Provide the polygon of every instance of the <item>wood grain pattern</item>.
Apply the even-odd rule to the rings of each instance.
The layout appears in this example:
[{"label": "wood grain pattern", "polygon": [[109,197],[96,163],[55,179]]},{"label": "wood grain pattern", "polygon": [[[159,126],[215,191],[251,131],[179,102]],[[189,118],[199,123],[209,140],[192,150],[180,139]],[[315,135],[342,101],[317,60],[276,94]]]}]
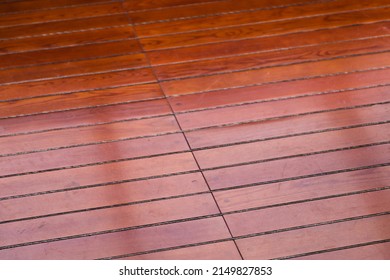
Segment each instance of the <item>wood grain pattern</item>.
[{"label": "wood grain pattern", "polygon": [[[98,106],[138,101],[160,98],[164,95],[163,94],[158,84],[154,83],[146,84],[127,86],[109,89],[88,91],[69,94],[42,97],[5,102],[0,102],[0,117],[8,117],[20,115],[25,115],[66,110],[92,107],[93,106]],[[18,126],[15,125],[12,129],[6,125],[9,120],[0,120],[4,124],[5,134],[10,129],[9,133],[18,133]],[[32,131],[29,128],[25,127],[26,132]],[[19,122],[15,120],[16,125]],[[31,121],[35,121],[33,117]]]},{"label": "wood grain pattern", "polygon": [[[234,237],[235,236],[242,236],[257,233],[266,232],[299,226],[314,224],[349,218],[374,214],[388,211],[388,202],[390,198],[390,189],[376,192],[346,196],[337,198],[327,199],[264,209],[233,214],[225,215],[225,219]],[[242,222],[243,220],[247,221],[244,225]],[[267,218],[272,216],[272,219]]]},{"label": "wood grain pattern", "polygon": [[362,108],[340,111],[322,113],[304,116],[296,116],[291,118],[270,120],[264,122],[243,124],[219,128],[214,128],[190,132],[186,132],[186,136],[192,148],[200,148],[217,145],[221,145],[234,143],[242,141],[248,141],[278,137],[322,130],[327,129],[341,128],[347,126],[367,124],[380,122],[388,118],[384,118],[390,111],[390,107],[387,103],[383,105],[378,105]]},{"label": "wood grain pattern", "polygon": [[[390,220],[389,214],[385,216],[375,217],[365,219],[349,221],[309,228],[261,236],[239,240],[237,242],[239,248],[245,259],[268,259],[277,258],[323,250],[331,249],[343,246],[348,246],[360,243],[376,241],[388,238],[390,230],[386,225]],[[339,233],[336,238],[331,234],[335,232]]]},{"label": "wood grain pattern", "polygon": [[156,37],[141,38],[141,42],[145,50],[154,50],[196,45],[220,42],[231,40],[239,40],[265,36],[287,34],[297,32],[310,31],[323,28],[332,28],[351,25],[358,23],[373,23],[388,20],[388,7],[365,10],[347,13],[342,13],[322,16],[316,16],[308,18],[297,19],[293,19],[268,23],[261,23],[250,25],[235,27],[224,28],[215,30],[198,31],[194,32]]},{"label": "wood grain pattern", "polygon": [[177,259],[184,260],[242,260],[238,252],[236,247],[232,241],[226,241],[228,242],[223,242],[191,247],[173,250],[171,250],[154,253],[138,255],[132,257],[120,258],[126,260],[179,260]]},{"label": "wood grain pattern", "polygon": [[178,121],[183,129],[193,129],[214,126],[218,126],[233,123],[247,122],[253,120],[262,120],[306,113],[311,113],[326,110],[364,105],[390,101],[389,91],[389,87],[380,87],[376,88],[327,94],[304,97],[297,99],[288,99],[276,101],[259,103],[230,107],[181,114],[177,116]]},{"label": "wood grain pattern", "polygon": [[[0,231],[2,238],[0,242],[0,246],[5,246],[27,242],[31,242],[62,237],[71,236],[89,233],[126,228],[169,221],[172,221],[209,215],[218,213],[218,209],[210,193],[187,197],[170,199],[140,204],[83,212],[51,217],[47,217],[43,219],[35,219],[13,223],[1,224]],[[18,234],[13,233],[18,232]]]},{"label": "wood grain pattern", "polygon": [[298,259],[305,260],[388,260],[390,257],[390,242],[385,242],[387,243],[382,243],[353,248],[334,251],[306,256],[294,258],[295,259],[300,260]]},{"label": "wood grain pattern", "polygon": [[[195,31],[207,29],[211,29],[251,24],[264,22],[285,20],[293,18],[297,18],[308,17],[318,15],[323,15],[348,11],[349,12],[356,10],[371,8],[389,4],[388,0],[376,1],[360,1],[342,0],[330,4],[329,1],[321,2],[309,2],[302,5],[271,9],[261,10],[255,10],[245,11],[241,13],[225,14],[209,17],[195,18],[180,20],[173,22],[160,22],[152,24],[136,25],[137,34],[141,37],[152,36]],[[249,3],[239,3],[243,6]],[[254,7],[251,2],[251,7]]]},{"label": "wood grain pattern", "polygon": [[118,205],[132,203],[137,203],[145,201],[168,198],[174,196],[185,195],[208,191],[207,186],[201,174],[198,172],[188,174],[165,177],[147,180],[108,185],[97,187],[80,189],[34,196],[29,196],[6,200],[0,200],[0,209],[4,210],[1,217],[2,221],[12,220],[75,211],[100,207],[109,207],[113,205]]},{"label": "wood grain pattern", "polygon": [[390,167],[380,167],[320,176],[296,180],[292,180],[283,182],[237,189],[215,192],[214,196],[222,212],[236,211],[246,209],[270,206],[274,205],[318,198],[368,190],[387,187],[388,185]]},{"label": "wood grain pattern", "polygon": [[0,196],[5,197],[57,190],[64,190],[91,185],[104,184],[126,180],[132,180],[177,173],[198,170],[197,166],[191,154],[187,153],[176,154],[156,157],[133,160],[117,162],[71,169],[67,169],[43,173],[39,173],[13,177],[2,178]]},{"label": "wood grain pattern", "polygon": [[286,180],[293,178],[315,174],[321,174],[327,172],[333,172],[338,170],[359,168],[360,167],[388,163],[388,154],[390,147],[388,144],[384,145],[374,146],[348,150],[339,151],[285,159],[240,166],[223,168],[204,172],[205,177],[211,189],[214,190],[239,186],[272,182],[276,180]]},{"label": "wood grain pattern", "polygon": [[134,11],[152,9],[156,9],[165,8],[184,5],[190,5],[197,4],[205,2],[212,2],[225,1],[223,0],[195,0],[197,1],[191,0],[157,0],[159,1],[153,0],[140,1],[132,0],[124,0],[124,7],[128,9],[130,11]]},{"label": "wood grain pattern", "polygon": [[[173,247],[224,239],[231,237],[221,217],[211,218],[171,224],[154,227],[150,227],[127,231],[67,240],[3,250],[0,251],[0,259],[92,259],[117,256],[128,254]],[[160,236],[165,236],[164,240]]]},{"label": "wood grain pattern", "polygon": [[275,100],[308,95],[312,95],[326,92],[339,91],[343,91],[354,88],[356,89],[368,87],[373,87],[387,84],[390,73],[390,69],[386,69],[348,73],[344,74],[299,80],[245,87],[241,88],[232,88],[196,94],[177,96],[173,96],[168,99],[174,111],[179,112],[237,104],[242,104],[250,102],[255,102]]},{"label": "wood grain pattern", "polygon": [[364,70],[368,70],[374,68],[379,68],[388,66],[390,61],[388,53],[382,53],[345,58],[341,58],[330,61],[307,62],[307,63],[253,70],[249,70],[237,72],[215,75],[162,82],[161,84],[166,95],[180,95],[217,90],[233,87],[240,87],[259,84],[284,81],[294,79],[299,79],[345,72]]},{"label": "wood grain pattern", "polygon": [[293,48],[309,45],[322,44],[346,40],[346,36],[350,40],[366,38],[373,36],[381,36],[390,34],[389,28],[390,22],[377,22],[379,23],[366,24],[354,26],[348,26],[331,29],[325,29],[295,33],[265,37],[246,39],[234,41],[230,41],[189,47],[180,47],[173,49],[159,50],[147,52],[152,65],[158,65],[207,59],[211,59],[219,57],[225,57],[245,54],[271,51],[276,49]]}]

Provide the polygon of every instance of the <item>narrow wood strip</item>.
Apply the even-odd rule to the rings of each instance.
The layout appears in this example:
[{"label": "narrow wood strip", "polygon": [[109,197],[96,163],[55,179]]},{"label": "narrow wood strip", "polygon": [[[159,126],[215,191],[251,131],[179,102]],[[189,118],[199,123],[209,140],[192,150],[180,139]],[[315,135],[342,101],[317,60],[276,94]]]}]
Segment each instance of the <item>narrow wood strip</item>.
[{"label": "narrow wood strip", "polygon": [[202,111],[186,113],[177,115],[177,118],[182,128],[186,130],[214,126],[224,125],[233,123],[246,122],[253,120],[261,120],[299,114],[309,113],[340,108],[351,107],[390,101],[389,91],[390,87],[379,87],[375,88],[365,89],[359,90],[302,97],[298,99],[288,99],[262,103],[257,103],[245,105]]},{"label": "narrow wood strip", "polygon": [[128,26],[129,22],[128,18],[126,14],[117,14],[113,15],[108,15],[89,18],[72,19],[55,21],[48,24],[44,22],[40,23],[29,24],[27,29],[25,25],[0,27],[0,32],[1,36],[0,39],[8,39],[25,37],[40,36],[50,34],[56,34],[66,32],[75,32],[83,30],[89,30],[107,28],[118,26]]},{"label": "narrow wood strip", "polygon": [[39,81],[22,83],[22,84],[0,86],[0,94],[3,101],[41,96],[92,90],[105,88],[125,86],[136,84],[146,83],[155,81],[155,76],[150,68],[142,68],[144,69],[118,71],[99,74],[93,74],[81,76],[65,78],[60,78],[47,81]]},{"label": "narrow wood strip", "polygon": [[144,139],[144,138],[125,141],[80,147],[50,151],[38,153],[20,155],[8,157],[0,157],[0,176],[13,175],[20,173],[34,172],[88,164],[95,164],[101,162],[114,161],[161,154],[187,151],[189,148],[182,134],[168,135]]},{"label": "narrow wood strip", "polygon": [[100,43],[108,41],[112,41],[129,39],[135,37],[134,30],[130,25],[125,27],[121,27],[105,29],[91,30],[88,31],[59,34],[48,35],[40,37],[34,37],[15,39],[4,41],[0,41],[0,55],[4,54],[35,51],[45,49],[59,48],[79,45]]},{"label": "narrow wood strip", "polygon": [[174,196],[179,196],[208,191],[208,187],[200,173],[191,173],[189,174],[179,175],[119,184],[107,185],[98,187],[81,189],[33,196],[29,196],[6,200],[0,200],[0,209],[3,209],[1,219],[3,221],[27,218],[31,218],[35,216],[50,215],[61,213],[101,207],[108,207],[115,205],[134,203],[151,200],[162,199]]},{"label": "narrow wood strip", "polygon": [[[41,131],[79,126],[83,126],[127,120],[157,116],[166,115],[171,113],[169,105],[167,101],[162,99],[154,100],[139,102],[135,102],[111,106],[98,107],[68,111],[15,118],[12,118],[0,120],[3,130],[1,134],[4,135],[16,133],[30,133],[36,131]],[[29,129],[25,129],[27,125]]]},{"label": "narrow wood strip", "polygon": [[[384,190],[375,192],[346,196],[303,203],[239,213],[224,216],[229,228],[234,236],[240,236],[289,228],[306,225],[322,223],[334,220],[346,219],[353,217],[369,215],[389,211],[388,202],[390,198],[390,190]],[[246,221],[244,224],[242,221]]]},{"label": "narrow wood strip", "polygon": [[118,55],[123,55],[132,53],[141,52],[141,48],[136,40],[131,39],[122,41],[101,43],[92,45],[75,46],[56,49],[43,50],[39,51],[24,53],[15,53],[1,56],[0,63],[0,68],[4,69],[8,69],[16,67],[23,67],[36,65],[49,64],[81,60],[111,57]]},{"label": "narrow wood strip", "polygon": [[[42,97],[6,102],[0,102],[0,117],[8,117],[58,111],[99,106],[137,101],[158,98],[162,98],[163,94],[157,83],[147,84],[120,87],[111,89],[97,90],[60,95]],[[17,125],[18,120],[0,120],[0,123],[4,123],[5,129],[0,134],[10,134],[22,132],[28,132],[35,131],[26,127],[22,128]],[[41,122],[41,129],[48,129],[53,128],[52,124],[48,126]],[[63,127],[67,127],[68,125],[62,126],[58,126],[58,122],[56,128]],[[31,118],[32,122],[37,118]],[[13,125],[7,125],[7,123],[13,123]],[[98,111],[103,110],[100,108]]]},{"label": "narrow wood strip", "polygon": [[261,139],[280,137],[297,134],[324,130],[329,129],[341,128],[347,126],[361,125],[379,122],[382,122],[386,116],[390,113],[390,106],[386,104],[384,105],[377,105],[364,108],[322,113],[303,116],[297,116],[284,119],[278,119],[257,123],[253,123],[243,124],[226,127],[208,129],[190,132],[186,132],[186,136],[192,148],[201,148],[219,145],[223,145],[245,141],[251,141]]},{"label": "narrow wood strip", "polygon": [[307,135],[284,138],[231,146],[224,147],[208,150],[195,151],[194,154],[199,164],[202,169],[211,168],[227,165],[237,164],[254,161],[269,160],[274,158],[285,157],[322,151],[326,150],[346,148],[352,146],[366,145],[372,143],[384,142],[390,139],[390,124],[385,124],[381,125],[369,126],[327,132]]},{"label": "narrow wood strip", "polygon": [[378,188],[387,187],[390,177],[390,167],[386,166],[361,170],[321,176],[270,184],[230,190],[215,192],[214,196],[222,212],[237,211],[245,209],[264,207],[297,201],[317,199],[322,197],[340,195],[347,193],[358,192]]},{"label": "narrow wood strip", "polygon": [[231,87],[241,87],[251,85],[283,81],[293,79],[298,79],[331,74],[361,70],[368,70],[368,69],[385,67],[389,65],[390,60],[388,53],[379,53],[381,54],[362,55],[360,56],[313,62],[284,66],[230,73],[215,75],[162,82],[161,84],[166,95],[181,95],[223,89]]},{"label": "narrow wood strip", "polygon": [[[0,233],[2,238],[0,242],[0,246],[4,246],[64,237],[99,232],[114,230],[124,228],[140,226],[157,223],[165,222],[211,215],[218,213],[218,209],[210,193],[186,197],[170,199],[140,204],[76,213],[30,220],[22,221],[15,223],[9,223],[0,225]],[[20,234],[13,234],[16,232]]]},{"label": "narrow wood strip", "polygon": [[167,133],[177,132],[179,129],[174,117],[170,116],[113,123],[94,126],[90,126],[78,128],[73,128],[64,130],[43,132],[39,133],[6,137],[0,138],[0,142],[2,147],[1,154],[5,154],[31,152],[34,151],[81,145],[104,142],[117,141],[123,139],[142,137]]},{"label": "narrow wood strip", "polygon": [[225,168],[215,170],[205,171],[204,174],[210,188],[214,190],[238,186],[271,182],[277,180],[285,180],[296,177],[307,176],[314,174],[318,174],[345,169],[357,168],[365,166],[388,163],[388,156],[390,144],[339,151],[285,159]]},{"label": "narrow wood strip", "polygon": [[124,7],[129,11],[149,10],[164,8],[169,8],[177,6],[188,5],[192,5],[202,3],[225,1],[226,0],[195,0],[197,1],[191,0],[157,0],[159,1],[153,0],[144,1],[130,0],[124,0],[123,3]]},{"label": "narrow wood strip", "polygon": [[[350,221],[291,231],[238,240],[237,241],[238,246],[245,259],[266,259],[279,258],[291,255],[331,249],[343,246],[351,246],[359,243],[370,242],[385,239],[389,237],[390,231],[389,227],[387,226],[390,221],[390,215],[382,216]],[[333,237],[337,234],[337,238]]]},{"label": "narrow wood strip", "polygon": [[259,9],[269,9],[278,6],[283,6],[294,5],[309,2],[308,0],[270,0],[258,1],[254,0],[240,1],[229,0],[227,1],[223,1],[207,3],[201,3],[196,5],[177,7],[171,7],[164,9],[141,11],[135,11],[129,14],[132,21],[137,24],[162,21],[167,21],[193,17],[202,17],[224,13],[240,12],[244,10]]},{"label": "narrow wood strip", "polygon": [[180,47],[175,49],[159,50],[148,52],[148,57],[153,65],[158,65],[182,62],[186,62],[207,59],[211,59],[219,57],[225,57],[253,53],[265,52],[275,50],[287,49],[311,45],[324,44],[337,41],[352,40],[377,36],[389,35],[390,22],[379,22],[377,23],[338,27],[331,29],[326,29],[265,37],[246,39],[234,41],[187,47]]},{"label": "narrow wood strip", "polygon": [[60,8],[48,11],[42,10],[28,12],[20,14],[7,14],[2,16],[0,20],[0,26],[4,27],[9,26],[14,26],[37,23],[79,18],[94,17],[113,14],[119,13],[123,13],[123,9],[121,3],[117,3],[113,2],[113,3],[102,4],[98,4],[85,6]]},{"label": "narrow wood strip", "polygon": [[324,28],[332,28],[356,24],[371,23],[388,20],[388,13],[390,8],[384,7],[382,8],[365,10],[353,12],[311,17],[309,18],[295,19],[266,23],[262,23],[244,26],[226,28],[214,30],[199,31],[188,33],[178,34],[156,37],[141,38],[141,42],[145,50],[151,50],[164,49],[212,43],[221,42],[231,40],[239,40],[263,36],[278,35],[296,32],[311,31]]},{"label": "narrow wood strip", "polygon": [[381,243],[372,245],[360,246],[355,248],[345,249],[328,252],[317,254],[310,255],[299,257],[293,258],[299,260],[386,260],[390,259],[390,241],[385,243]]},{"label": "narrow wood strip", "polygon": [[125,180],[131,180],[143,178],[190,171],[196,171],[198,168],[190,152],[178,154],[148,158],[90,166],[73,169],[69,169],[21,176],[2,178],[1,183],[0,197],[3,197],[31,194],[32,193],[71,189],[89,185],[102,184],[113,182],[119,182]]},{"label": "narrow wood strip", "polygon": [[390,43],[390,37],[377,38],[328,44],[323,46],[314,46],[271,52],[244,55],[236,57],[223,58],[211,60],[160,66],[155,67],[156,74],[159,80],[165,80],[199,76],[204,75],[210,75],[227,72],[283,65],[336,58],[346,56],[359,55],[368,53],[388,51]]},{"label": "narrow wood strip", "polygon": [[387,84],[390,73],[390,69],[386,69],[349,73],[332,76],[321,77],[308,79],[290,81],[279,83],[268,84],[238,88],[227,89],[203,93],[186,95],[169,97],[168,99],[172,107],[175,112],[183,112],[193,110],[198,110],[215,107],[228,106],[248,102],[258,102],[290,98],[300,96],[317,94],[326,92],[343,91],[350,89],[356,89]]},{"label": "narrow wood strip", "polygon": [[50,64],[38,66],[0,70],[0,83],[16,83],[39,80],[53,79],[61,77],[77,76],[82,75],[114,71],[128,69],[146,67],[149,65],[144,54],[138,53],[140,54],[132,54],[89,60],[83,60],[79,61],[54,64]]},{"label": "narrow wood strip", "polygon": [[233,241],[228,241],[226,242],[221,242],[198,246],[184,248],[153,253],[138,255],[130,257],[120,258],[126,260],[242,260]]},{"label": "narrow wood strip", "polygon": [[150,227],[133,230],[86,237],[21,247],[3,250],[0,251],[0,259],[86,259],[92,259],[110,257],[141,252],[198,243],[224,239],[231,237],[222,218],[217,216],[214,218],[204,219],[171,224],[154,227]]},{"label": "narrow wood strip", "polygon": [[24,12],[34,10],[39,10],[44,8],[46,9],[63,7],[66,6],[77,5],[94,4],[103,2],[112,2],[109,0],[92,0],[94,1],[88,0],[55,0],[57,1],[49,0],[42,0],[36,1],[24,1],[12,2],[4,4],[0,7],[0,13],[11,13]]},{"label": "narrow wood strip", "polygon": [[137,34],[141,37],[161,35],[202,30],[207,29],[212,29],[243,25],[282,20],[330,14],[334,13],[349,12],[356,10],[371,8],[389,4],[387,0],[367,1],[360,1],[343,0],[339,1],[308,2],[303,5],[263,10],[255,10],[245,11],[241,13],[225,14],[214,16],[188,19],[166,22],[161,22],[136,26]]}]

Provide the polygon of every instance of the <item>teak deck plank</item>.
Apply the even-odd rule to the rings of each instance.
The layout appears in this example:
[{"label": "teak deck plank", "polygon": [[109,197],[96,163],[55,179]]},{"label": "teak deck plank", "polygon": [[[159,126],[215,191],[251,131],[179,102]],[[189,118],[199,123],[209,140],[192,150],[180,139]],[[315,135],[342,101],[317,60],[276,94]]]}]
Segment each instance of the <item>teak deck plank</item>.
[{"label": "teak deck plank", "polygon": [[[0,259],[86,259],[93,259],[120,256],[142,252],[199,243],[225,239],[231,237],[222,218],[216,216],[215,218],[203,219],[178,223],[163,225],[156,227],[149,227],[126,231],[59,241],[30,246],[18,247],[0,251]],[[161,236],[165,237],[163,240]]]},{"label": "teak deck plank", "polygon": [[331,174],[281,182],[236,189],[214,192],[215,198],[222,212],[239,211],[239,210],[248,209],[260,208],[300,201],[311,200],[334,196],[340,196],[349,193],[363,192],[369,190],[374,190],[387,187],[390,176],[390,167],[386,166],[365,169],[354,171]]},{"label": "teak deck plank", "polygon": [[[390,220],[389,215],[382,216],[349,221],[296,230],[283,232],[267,235],[238,240],[237,241],[238,246],[245,259],[265,259],[280,258],[295,255],[303,254],[323,250],[327,250],[345,246],[349,246],[361,243],[377,241],[388,238],[390,230],[387,225]],[[331,233],[337,232],[337,238]]]},{"label": "teak deck plank", "polygon": [[9,221],[63,213],[88,209],[92,209],[138,203],[153,200],[165,199],[171,197],[193,194],[208,191],[207,186],[200,172],[158,178],[117,184],[104,185],[99,187],[77,189],[34,196],[28,196],[5,200],[0,200],[0,209],[7,209],[2,216],[2,221]]}]

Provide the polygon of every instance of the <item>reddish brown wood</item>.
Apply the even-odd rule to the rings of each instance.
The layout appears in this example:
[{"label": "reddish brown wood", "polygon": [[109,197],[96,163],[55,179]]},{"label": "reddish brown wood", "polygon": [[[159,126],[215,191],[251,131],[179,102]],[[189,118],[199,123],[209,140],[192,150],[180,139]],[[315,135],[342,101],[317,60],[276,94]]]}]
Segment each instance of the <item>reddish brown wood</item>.
[{"label": "reddish brown wood", "polygon": [[338,250],[324,253],[309,255],[301,257],[294,258],[294,259],[309,260],[388,260],[390,257],[390,241],[385,243],[381,243],[377,244],[358,247],[347,249]]},{"label": "reddish brown wood", "polygon": [[85,186],[99,184],[146,178],[190,171],[195,171],[198,169],[191,153],[184,153],[141,159],[124,161],[91,166],[54,171],[13,177],[2,178],[0,196],[4,197],[56,190],[63,190]]},{"label": "reddish brown wood", "polygon": [[253,184],[263,184],[268,182],[272,182],[276,180],[290,180],[288,179],[304,176],[309,176],[313,174],[320,174],[328,172],[335,172],[339,170],[359,168],[360,167],[388,163],[389,144],[383,145],[360,148],[312,155],[272,161],[232,167],[223,168],[204,172],[205,177],[211,189],[220,189]]},{"label": "reddish brown wood", "polygon": [[206,59],[210,59],[218,57],[225,57],[252,53],[272,51],[276,49],[293,48],[315,44],[324,44],[332,42],[343,41],[348,37],[348,40],[367,38],[374,36],[390,35],[389,29],[390,25],[389,21],[353,26],[340,27],[333,29],[327,29],[272,36],[232,41],[187,47],[181,47],[172,49],[152,51],[148,52],[148,56],[153,65],[157,65]]},{"label": "reddish brown wood", "polygon": [[271,206],[273,205],[318,198],[368,190],[387,187],[390,176],[390,167],[378,167],[355,171],[339,173],[283,182],[238,189],[215,192],[214,195],[219,206],[222,212],[236,211],[244,209]]},{"label": "reddish brown wood", "polygon": [[[45,112],[52,112],[71,109],[86,108],[93,106],[97,106],[114,104],[126,102],[130,102],[146,100],[150,99],[161,98],[163,94],[158,84],[154,83],[150,84],[146,84],[120,87],[111,89],[97,90],[67,94],[43,97],[6,102],[0,102],[0,117],[6,117],[33,114]],[[10,133],[17,133],[18,126],[14,126],[15,131],[11,130]],[[0,120],[1,123],[5,122],[5,127],[8,121]],[[6,133],[11,128],[6,128]],[[26,131],[31,131],[25,127]],[[17,119],[14,123],[18,123]]]},{"label": "reddish brown wood", "polygon": [[131,260],[192,260],[242,260],[233,241],[226,241],[228,242],[223,242],[191,247],[173,250],[170,250],[154,253],[138,255],[131,257],[127,257],[122,259]]},{"label": "reddish brown wood", "polygon": [[241,87],[251,85],[283,81],[295,79],[299,79],[332,74],[353,71],[368,70],[374,68],[387,67],[390,61],[388,52],[377,54],[367,55],[345,58],[341,58],[329,61],[309,62],[305,63],[254,70],[241,71],[237,72],[178,80],[169,81],[161,83],[164,91],[167,95],[180,95],[217,90],[233,87]]},{"label": "reddish brown wood", "polygon": [[0,259],[92,259],[117,256],[121,255],[186,245],[225,239],[231,237],[222,218],[217,216],[215,218],[203,219],[178,223],[169,224],[156,227],[150,227],[127,231],[67,240],[9,249],[4,250],[0,250]]},{"label": "reddish brown wood", "polygon": [[[233,214],[225,215],[225,219],[234,237],[235,236],[242,236],[257,233],[267,232],[277,230],[332,221],[374,214],[388,211],[388,202],[390,198],[390,190],[381,191],[347,196],[289,205]],[[245,225],[241,221],[246,221]]]},{"label": "reddish brown wood", "polygon": [[226,1],[224,0],[195,0],[197,1],[189,0],[148,0],[144,1],[130,0],[124,0],[124,7],[128,9],[130,11],[134,11],[152,9],[156,9],[172,7],[184,5],[190,5],[197,4],[205,2],[211,2]]},{"label": "reddish brown wood", "polygon": [[390,106],[387,104],[383,105],[378,105],[362,108],[339,111],[322,113],[303,116],[298,116],[287,118],[237,125],[219,128],[213,128],[190,132],[186,132],[186,136],[192,148],[199,148],[217,145],[229,144],[244,141],[248,141],[271,138],[323,130],[328,129],[341,128],[347,126],[369,124],[383,121],[385,116],[390,113]]},{"label": "reddish brown wood", "polygon": [[[382,216],[350,221],[291,231],[284,232],[244,239],[237,240],[238,247],[243,255],[244,259],[265,259],[278,258],[301,254],[323,250],[333,249],[344,246],[349,246],[361,243],[376,241],[388,238],[390,231],[387,225],[390,220],[389,215]],[[332,234],[337,232],[337,238]]]},{"label": "reddish brown wood", "polygon": [[252,104],[221,108],[217,109],[187,113],[178,115],[177,118],[180,124],[183,129],[192,129],[236,123],[268,119],[307,113],[310,113],[341,108],[351,107],[390,101],[389,87],[378,87],[376,88],[342,92],[304,97],[296,99],[286,99],[277,101],[257,103]]},{"label": "reddish brown wood", "polygon": [[2,209],[1,221],[13,220],[32,217],[94,208],[99,207],[108,207],[115,205],[153,200],[202,192],[206,192],[208,188],[201,174],[199,173],[188,173],[190,174],[179,175],[139,181],[95,187],[47,194],[35,196],[28,196],[15,199],[3,200],[0,201],[0,209]]}]

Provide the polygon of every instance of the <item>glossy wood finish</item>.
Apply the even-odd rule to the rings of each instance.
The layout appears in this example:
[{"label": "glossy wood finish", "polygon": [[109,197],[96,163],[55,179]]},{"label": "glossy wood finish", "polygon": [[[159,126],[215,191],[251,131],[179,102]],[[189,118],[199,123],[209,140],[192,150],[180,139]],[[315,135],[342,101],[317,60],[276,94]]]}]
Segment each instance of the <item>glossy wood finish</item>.
[{"label": "glossy wood finish", "polygon": [[390,44],[389,1],[315,0],[148,0],[144,1],[78,0],[5,1],[0,7],[0,259],[274,259],[388,259],[389,229],[390,79]]}]

